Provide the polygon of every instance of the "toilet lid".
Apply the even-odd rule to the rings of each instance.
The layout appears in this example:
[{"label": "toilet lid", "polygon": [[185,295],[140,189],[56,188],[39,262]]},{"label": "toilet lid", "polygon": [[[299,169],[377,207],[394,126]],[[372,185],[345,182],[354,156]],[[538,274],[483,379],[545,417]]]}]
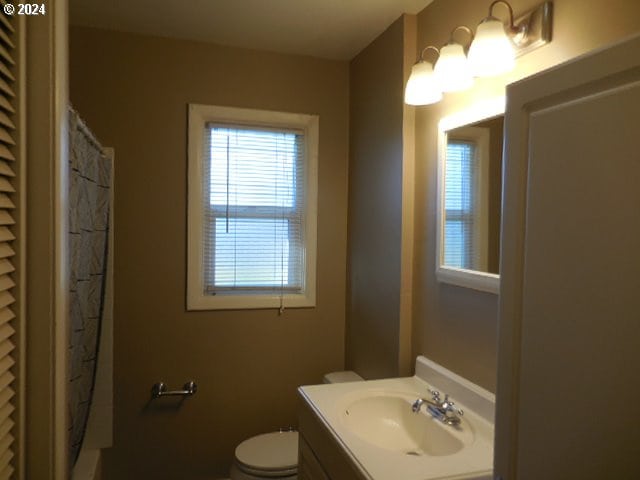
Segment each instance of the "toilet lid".
[{"label": "toilet lid", "polygon": [[288,471],[297,468],[298,454],[298,432],[276,432],[259,435],[248,439],[237,446],[235,453],[236,458],[239,463],[253,470],[268,471],[272,472],[277,471]]}]

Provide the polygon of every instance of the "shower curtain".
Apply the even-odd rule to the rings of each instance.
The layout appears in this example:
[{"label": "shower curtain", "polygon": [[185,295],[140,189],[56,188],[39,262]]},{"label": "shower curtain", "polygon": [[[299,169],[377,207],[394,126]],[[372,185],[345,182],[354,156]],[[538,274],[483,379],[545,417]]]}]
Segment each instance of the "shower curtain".
[{"label": "shower curtain", "polygon": [[94,387],[101,327],[105,297],[107,255],[109,250],[108,237],[110,202],[111,168],[110,158],[103,153],[103,148],[76,112],[69,106],[69,217],[70,301],[69,322],[70,326],[69,345],[69,400],[68,405],[69,427],[69,452],[70,466],[74,465],[81,449],[90,409]]}]

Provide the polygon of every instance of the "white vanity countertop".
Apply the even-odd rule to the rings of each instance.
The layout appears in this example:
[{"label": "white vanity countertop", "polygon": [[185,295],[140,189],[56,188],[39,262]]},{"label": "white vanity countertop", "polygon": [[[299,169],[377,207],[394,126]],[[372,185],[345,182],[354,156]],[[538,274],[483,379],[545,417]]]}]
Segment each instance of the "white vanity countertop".
[{"label": "white vanity countertop", "polygon": [[[347,452],[364,477],[373,480],[408,480],[465,479],[490,480],[492,476],[493,452],[493,395],[422,357],[418,357],[416,368],[417,376],[411,377],[299,387],[300,393],[332,434],[336,442]],[[457,406],[465,411],[459,428],[444,425],[424,411],[416,414],[411,411],[411,405],[418,397],[431,398],[429,387],[451,395]],[[425,445],[432,441],[421,431],[425,426],[446,442],[460,445],[450,452],[428,453],[421,449],[403,449],[402,438],[418,438]],[[381,410],[383,418],[374,418],[370,425],[361,418],[369,412],[358,414],[353,409],[358,403],[366,408],[373,404],[372,415]],[[393,432],[408,428],[413,431],[408,435],[400,435],[397,449]],[[432,444],[437,452],[439,445]],[[354,427],[353,421],[361,421]],[[435,383],[428,383],[425,379],[431,380]]]}]

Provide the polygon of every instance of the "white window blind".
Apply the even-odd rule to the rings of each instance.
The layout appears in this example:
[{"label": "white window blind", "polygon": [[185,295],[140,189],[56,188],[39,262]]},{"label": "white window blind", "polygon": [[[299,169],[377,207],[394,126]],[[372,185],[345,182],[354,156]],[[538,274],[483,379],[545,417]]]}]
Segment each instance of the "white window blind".
[{"label": "white window blind", "polygon": [[304,132],[294,130],[282,130],[208,123],[205,128],[203,189],[204,235],[204,294],[276,294],[280,292],[300,293],[304,288],[304,223],[305,201],[304,187],[305,169]]},{"label": "white window blind", "polygon": [[319,118],[314,115],[220,106],[190,104],[189,108],[188,171],[188,230],[187,309],[194,310],[278,308],[314,307],[316,282],[317,174]]},{"label": "white window blind", "polygon": [[474,225],[477,215],[475,210],[477,181],[479,173],[479,167],[477,159],[476,146],[473,142],[454,140],[449,139],[447,147],[445,185],[445,215],[444,234],[445,238],[444,265],[460,268],[469,269],[474,269],[474,260],[477,256],[474,239]]},{"label": "white window blind", "polygon": [[13,356],[15,347],[12,339],[14,332],[13,323],[15,316],[11,306],[14,302],[12,273],[15,269],[12,258],[15,254],[11,244],[15,239],[13,228],[15,222],[13,216],[15,191],[14,164],[16,159],[12,153],[16,136],[14,121],[15,111],[13,105],[17,104],[14,91],[15,79],[12,72],[15,68],[14,54],[15,46],[13,42],[16,37],[14,29],[7,16],[0,14],[0,479],[9,479],[14,471],[12,463],[14,452],[14,439],[12,433],[14,426],[13,417],[15,392],[13,388],[14,376],[11,370],[15,362]]}]

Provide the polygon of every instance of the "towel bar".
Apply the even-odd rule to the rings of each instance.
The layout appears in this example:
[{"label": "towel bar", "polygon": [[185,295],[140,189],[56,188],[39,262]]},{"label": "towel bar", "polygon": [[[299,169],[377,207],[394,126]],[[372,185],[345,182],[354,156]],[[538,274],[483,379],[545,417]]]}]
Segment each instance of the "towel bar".
[{"label": "towel bar", "polygon": [[152,398],[158,398],[164,396],[191,396],[195,394],[197,390],[197,385],[193,380],[184,384],[183,390],[178,390],[168,391],[165,383],[161,382],[154,384],[151,391],[152,395]]}]

